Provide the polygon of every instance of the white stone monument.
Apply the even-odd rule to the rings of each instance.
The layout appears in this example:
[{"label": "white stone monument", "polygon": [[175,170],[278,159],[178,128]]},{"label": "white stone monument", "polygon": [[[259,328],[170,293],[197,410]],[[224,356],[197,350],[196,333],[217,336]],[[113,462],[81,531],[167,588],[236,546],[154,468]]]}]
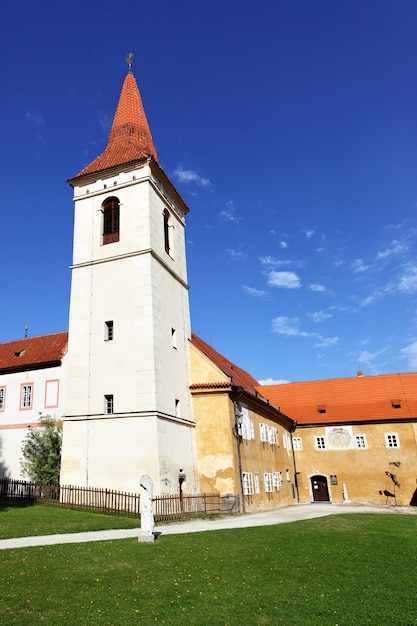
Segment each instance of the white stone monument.
[{"label": "white stone monument", "polygon": [[141,526],[138,538],[139,542],[153,543],[155,538],[153,533],[154,529],[153,502],[153,482],[149,475],[145,474],[140,478],[140,510]]}]

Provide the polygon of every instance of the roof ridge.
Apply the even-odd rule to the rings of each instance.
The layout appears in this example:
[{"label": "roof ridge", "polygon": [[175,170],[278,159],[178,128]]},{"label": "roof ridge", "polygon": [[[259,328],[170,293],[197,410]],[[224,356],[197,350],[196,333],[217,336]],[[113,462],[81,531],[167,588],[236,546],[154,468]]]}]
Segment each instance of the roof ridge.
[{"label": "roof ridge", "polygon": [[151,157],[158,161],[158,157],[156,151],[140,93],[134,74],[129,70],[124,79],[105,150],[71,180],[90,174],[105,170],[120,165]]}]

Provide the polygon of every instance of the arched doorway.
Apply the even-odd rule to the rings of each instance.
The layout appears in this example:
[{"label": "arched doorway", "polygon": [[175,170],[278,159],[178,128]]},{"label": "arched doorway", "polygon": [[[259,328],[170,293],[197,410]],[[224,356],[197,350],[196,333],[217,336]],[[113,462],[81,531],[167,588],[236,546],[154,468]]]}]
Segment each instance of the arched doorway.
[{"label": "arched doorway", "polygon": [[313,502],[328,502],[330,501],[328,485],[328,482],[326,477],[322,475],[314,475],[310,477]]}]

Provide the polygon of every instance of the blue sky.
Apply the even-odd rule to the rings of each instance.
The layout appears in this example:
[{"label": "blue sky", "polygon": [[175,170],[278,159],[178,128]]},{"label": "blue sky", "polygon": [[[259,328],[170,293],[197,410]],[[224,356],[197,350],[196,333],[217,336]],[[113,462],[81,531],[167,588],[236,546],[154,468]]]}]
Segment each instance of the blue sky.
[{"label": "blue sky", "polygon": [[247,1],[162,1],[156,3],[102,2],[9,2],[3,10],[1,131],[2,143],[2,209],[0,342],[22,337],[27,317],[30,336],[67,329],[68,323],[73,208],[71,187],[66,182],[104,149],[126,69],[125,56],[134,51],[133,70],[140,88],[160,162],[191,208],[187,222],[187,244],[192,330],[259,380],[282,381],[308,380],[357,375],[415,371],[417,367],[416,315],[417,87],[415,68],[417,56],[417,3],[413,0],[267,0],[256,5]]}]

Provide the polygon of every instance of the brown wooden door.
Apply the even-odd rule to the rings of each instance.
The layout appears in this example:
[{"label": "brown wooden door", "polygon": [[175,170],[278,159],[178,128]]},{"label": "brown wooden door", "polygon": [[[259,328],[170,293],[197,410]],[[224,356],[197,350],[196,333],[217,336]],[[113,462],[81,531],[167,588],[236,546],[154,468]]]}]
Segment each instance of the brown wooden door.
[{"label": "brown wooden door", "polygon": [[316,475],[311,478],[311,483],[313,498],[313,502],[325,502],[329,501],[329,494],[328,489],[327,480],[324,476]]}]

